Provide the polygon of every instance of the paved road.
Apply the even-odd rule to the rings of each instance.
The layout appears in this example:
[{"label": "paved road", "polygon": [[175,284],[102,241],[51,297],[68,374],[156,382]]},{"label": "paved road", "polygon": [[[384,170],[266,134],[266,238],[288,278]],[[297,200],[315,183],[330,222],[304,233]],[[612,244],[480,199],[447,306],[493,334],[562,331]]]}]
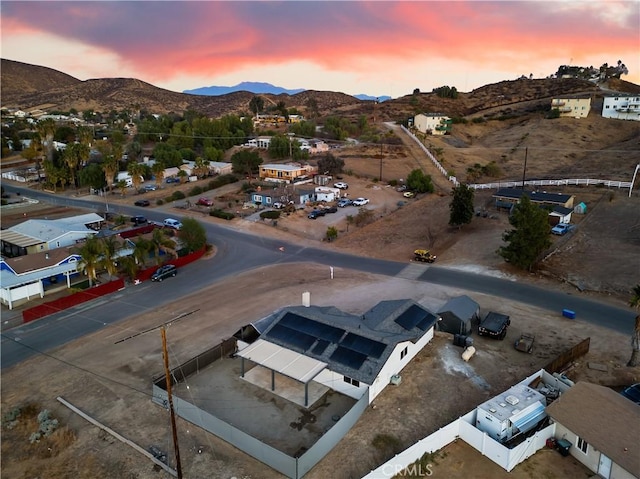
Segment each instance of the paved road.
[{"label": "paved road", "polygon": [[[0,357],[2,368],[12,366],[39,352],[50,351],[66,343],[138,313],[145,312],[194,292],[194,285],[205,287],[231,276],[263,266],[281,263],[308,262],[390,276],[398,276],[408,265],[403,263],[356,256],[243,233],[217,224],[203,223],[209,240],[219,251],[213,259],[194,263],[183,268],[180,275],[170,281],[157,284],[146,283],[129,287],[106,298],[102,298],[25,325],[3,332]],[[498,296],[533,305],[559,315],[562,309],[568,308],[576,312],[578,320],[602,325],[625,334],[632,334],[635,314],[632,310],[620,308],[575,295],[545,289],[513,281],[431,265],[416,280]],[[119,206],[118,212],[124,214],[143,214],[153,221],[162,221],[167,215],[160,210],[146,210],[142,208]],[[104,203],[67,198],[54,197],[56,203],[70,206],[102,208]],[[25,195],[51,202],[50,194],[20,190]],[[7,191],[16,191],[16,187],[4,186]]]}]

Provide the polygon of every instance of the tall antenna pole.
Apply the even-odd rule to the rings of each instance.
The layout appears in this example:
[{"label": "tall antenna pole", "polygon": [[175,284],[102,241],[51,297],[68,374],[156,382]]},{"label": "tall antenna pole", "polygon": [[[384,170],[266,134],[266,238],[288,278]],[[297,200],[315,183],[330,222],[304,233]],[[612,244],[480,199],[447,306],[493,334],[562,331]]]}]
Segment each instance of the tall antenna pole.
[{"label": "tall antenna pole", "polygon": [[162,345],[167,392],[168,398],[168,403],[170,412],[170,416],[176,463],[177,479],[182,479],[182,475],[181,462],[178,442],[176,422],[172,396],[172,381],[169,366],[169,362],[166,339],[166,329],[164,325],[161,327]]}]

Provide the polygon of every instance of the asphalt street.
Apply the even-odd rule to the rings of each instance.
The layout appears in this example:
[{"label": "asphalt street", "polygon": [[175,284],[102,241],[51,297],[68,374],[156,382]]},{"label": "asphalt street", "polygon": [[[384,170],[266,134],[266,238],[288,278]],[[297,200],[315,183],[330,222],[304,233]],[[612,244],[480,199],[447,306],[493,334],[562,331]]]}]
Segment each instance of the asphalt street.
[{"label": "asphalt street", "polygon": [[[208,239],[217,249],[217,254],[210,260],[197,262],[184,267],[179,275],[168,282],[130,286],[112,295],[89,302],[25,325],[2,332],[0,359],[3,370],[36,354],[49,351],[69,342],[136,314],[148,311],[195,292],[194,286],[204,288],[224,279],[259,267],[281,263],[310,262],[388,276],[397,276],[408,264],[356,256],[243,233],[217,224],[203,223]],[[574,294],[568,294],[519,282],[431,265],[416,280],[507,298],[538,307],[559,315],[564,308],[576,311],[577,320],[600,325],[628,335],[633,331],[635,313],[630,309],[619,308]],[[4,189],[55,204],[95,209],[104,212],[104,203],[71,198],[64,198],[7,185]],[[143,214],[150,220],[160,222],[168,215],[162,211],[118,205],[116,212],[120,214]]]}]

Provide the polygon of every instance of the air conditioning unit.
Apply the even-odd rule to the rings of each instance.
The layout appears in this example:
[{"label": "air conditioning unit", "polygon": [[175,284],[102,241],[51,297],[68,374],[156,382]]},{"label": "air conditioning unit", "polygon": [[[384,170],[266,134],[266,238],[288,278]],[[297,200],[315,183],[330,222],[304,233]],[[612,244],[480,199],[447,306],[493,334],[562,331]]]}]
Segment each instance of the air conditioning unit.
[{"label": "air conditioning unit", "polygon": [[390,383],[393,385],[399,385],[401,382],[401,376],[399,375],[392,375],[390,379]]}]

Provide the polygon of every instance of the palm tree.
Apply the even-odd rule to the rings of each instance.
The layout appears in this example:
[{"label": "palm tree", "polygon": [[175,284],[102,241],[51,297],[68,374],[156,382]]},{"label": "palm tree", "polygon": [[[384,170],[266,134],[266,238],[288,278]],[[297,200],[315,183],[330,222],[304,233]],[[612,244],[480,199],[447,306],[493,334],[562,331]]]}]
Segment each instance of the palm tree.
[{"label": "palm tree", "polygon": [[[635,317],[635,326],[631,341],[632,347],[632,354],[627,364],[630,367],[635,367],[640,365],[640,314]],[[630,302],[629,301],[630,306],[636,309],[640,309],[640,284],[637,284],[632,290],[632,296]]]},{"label": "palm tree", "polygon": [[142,175],[144,172],[144,167],[142,164],[135,162],[131,162],[128,166],[127,170],[131,176],[132,182],[136,192],[138,191],[142,182]]},{"label": "palm tree", "polygon": [[106,270],[109,275],[110,279],[117,274],[117,268],[116,261],[118,258],[118,253],[122,248],[122,246],[114,235],[102,238],[102,253],[103,255],[101,264]]},{"label": "palm tree", "polygon": [[50,161],[53,159],[54,138],[56,130],[56,126],[55,122],[51,117],[46,119],[38,122],[37,127],[36,127],[41,139],[44,148],[46,159]]},{"label": "palm tree", "polygon": [[139,237],[134,243],[134,247],[132,256],[136,264],[139,265],[144,266],[150,252],[154,248],[150,241],[143,237]]},{"label": "palm tree", "polygon": [[82,258],[78,265],[78,269],[85,272],[88,277],[90,287],[93,286],[93,282],[97,277],[97,271],[101,263],[103,255],[103,244],[95,235],[91,235],[86,238],[84,243],[79,247],[77,251]]},{"label": "palm tree", "polygon": [[178,256],[176,251],[174,249],[176,245],[174,241],[166,235],[166,233],[161,229],[156,228],[153,232],[151,242],[152,249],[156,260],[156,264],[160,264],[162,262],[160,256],[160,252],[168,253],[176,257]]},{"label": "palm tree", "polygon": [[110,190],[113,188],[113,183],[114,177],[118,170],[118,162],[113,155],[110,154],[103,157],[102,165],[101,166],[104,173],[106,182]]},{"label": "palm tree", "polygon": [[157,161],[152,165],[151,170],[155,177],[155,178],[156,185],[159,189],[161,185],[164,178],[164,172],[165,168],[163,163],[159,161]]}]

